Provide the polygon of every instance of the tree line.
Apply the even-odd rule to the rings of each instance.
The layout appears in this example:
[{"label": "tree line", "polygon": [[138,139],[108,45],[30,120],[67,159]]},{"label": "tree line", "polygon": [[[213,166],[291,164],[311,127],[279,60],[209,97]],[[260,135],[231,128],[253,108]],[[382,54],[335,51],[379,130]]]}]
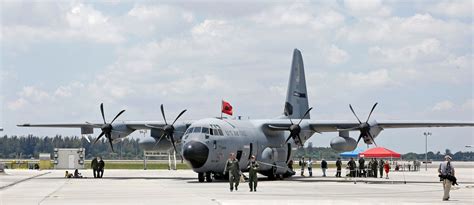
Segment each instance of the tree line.
[{"label": "tree line", "polygon": [[[53,153],[55,148],[85,148],[86,152],[86,159],[91,159],[96,156],[100,156],[106,159],[119,159],[130,160],[143,159],[143,150],[139,145],[139,139],[126,138],[121,142],[114,144],[114,153],[110,147],[109,142],[104,139],[100,140],[94,145],[93,141],[96,140],[89,136],[90,143],[83,137],[72,136],[72,137],[57,135],[53,137],[40,137],[31,135],[25,136],[6,136],[0,137],[0,159],[23,159],[38,158],[39,153]],[[318,160],[324,159],[329,160],[336,160],[340,153],[328,147],[313,147],[312,143],[308,143],[307,147],[302,147],[298,148],[295,154],[295,158],[308,157]],[[455,161],[474,161],[474,152],[459,152],[453,153],[447,148],[444,153],[428,151],[428,160],[439,161],[443,160],[445,155],[448,154],[452,156]],[[402,159],[409,160],[419,160],[421,161],[425,159],[425,153],[418,154],[410,152],[402,155]]]}]

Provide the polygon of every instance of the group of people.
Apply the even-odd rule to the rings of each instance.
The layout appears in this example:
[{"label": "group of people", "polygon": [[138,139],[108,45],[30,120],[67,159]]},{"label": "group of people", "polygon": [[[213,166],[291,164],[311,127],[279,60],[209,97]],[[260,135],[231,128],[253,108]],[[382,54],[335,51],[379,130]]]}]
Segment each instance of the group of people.
[{"label": "group of people", "polygon": [[[239,163],[239,162],[236,158],[235,153],[230,153],[229,159],[227,160],[224,172],[224,175],[228,174],[229,178],[230,191],[232,192],[235,189],[237,192],[239,184],[241,180],[244,181],[243,179],[243,175],[240,170]],[[250,192],[256,192],[257,190],[257,185],[258,181],[257,174],[259,168],[259,164],[256,160],[256,156],[252,155],[249,162],[247,166],[247,168],[249,171],[249,175],[248,180]]]},{"label": "group of people", "polygon": [[[314,176],[313,175],[312,169],[313,167],[313,162],[311,158],[308,159],[308,161],[305,161],[304,157],[302,157],[299,162],[299,164],[301,172],[301,176],[305,176],[304,173],[305,169],[307,168],[310,177]],[[320,166],[321,166],[322,172],[322,176],[325,177],[326,177],[326,171],[328,168],[328,164],[325,159],[322,159]],[[293,162],[291,159],[291,167],[292,169],[292,164]]]},{"label": "group of people", "polygon": [[91,162],[91,167],[93,170],[93,174],[94,178],[102,178],[103,176],[104,171],[105,163],[102,159],[101,157],[95,157]]},{"label": "group of people", "polygon": [[[359,164],[358,168],[357,165],[354,159],[355,158],[350,158],[349,162],[347,164],[347,169],[349,169],[349,174],[348,172],[347,176],[352,177],[372,177],[377,178],[377,174],[380,173],[380,178],[383,178],[383,174],[385,170],[386,179],[388,179],[388,175],[391,167],[388,160],[384,162],[385,161],[381,158],[379,162],[374,158],[371,159],[368,164],[366,168],[365,163],[365,159],[362,157],[358,160]],[[340,172],[342,164],[340,160],[340,158],[337,159],[336,164],[337,170],[336,177],[340,177]]]},{"label": "group of people", "polygon": [[83,178],[82,174],[77,170],[79,169],[75,169],[74,173],[69,173],[69,171],[65,171],[65,177],[68,178]]}]

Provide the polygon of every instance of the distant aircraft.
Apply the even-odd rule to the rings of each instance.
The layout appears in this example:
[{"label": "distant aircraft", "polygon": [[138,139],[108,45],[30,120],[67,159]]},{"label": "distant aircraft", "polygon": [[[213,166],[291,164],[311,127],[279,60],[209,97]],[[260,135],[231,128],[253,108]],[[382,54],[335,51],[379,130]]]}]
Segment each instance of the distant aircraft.
[{"label": "distant aircraft", "polygon": [[[104,136],[108,139],[113,150],[113,142],[116,143],[136,130],[149,129],[151,134],[144,141],[149,144],[151,149],[176,149],[177,142],[182,148],[180,153],[198,175],[199,182],[210,181],[214,178],[225,178],[223,172],[229,153],[236,153],[242,171],[246,171],[247,164],[251,155],[255,155],[260,163],[259,173],[271,178],[282,177],[288,177],[292,175],[288,168],[287,163],[292,157],[294,147],[300,146],[315,133],[332,132],[339,132],[337,136],[330,141],[330,146],[337,151],[349,151],[354,150],[361,139],[365,144],[375,144],[375,139],[383,129],[396,128],[439,127],[474,126],[474,122],[436,122],[418,121],[414,122],[400,121],[368,121],[377,104],[375,103],[365,121],[361,121],[350,104],[349,108],[358,121],[328,121],[310,120],[310,113],[311,109],[308,105],[308,99],[303,62],[300,50],[294,49],[293,57],[286,98],[282,115],[276,119],[242,120],[215,118],[207,118],[194,121],[177,121],[187,110],[182,110],[170,124],[167,120],[163,106],[160,107],[163,121],[115,121],[125,110],[120,111],[111,122],[106,122],[103,105],[99,105],[104,123],[48,124],[23,124],[17,126],[24,127],[51,127],[80,128],[82,134],[92,134],[94,128],[98,128],[102,131],[95,141]],[[356,141],[348,135],[352,130],[360,133]]]},{"label": "distant aircraft", "polygon": [[0,127],[0,131],[3,131],[3,129],[4,128]]}]

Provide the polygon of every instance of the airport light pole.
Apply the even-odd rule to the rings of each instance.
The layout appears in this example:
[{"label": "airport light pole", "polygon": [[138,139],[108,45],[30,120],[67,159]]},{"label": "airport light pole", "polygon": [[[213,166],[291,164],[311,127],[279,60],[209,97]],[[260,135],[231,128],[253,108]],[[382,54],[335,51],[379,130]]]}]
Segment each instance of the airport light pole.
[{"label": "airport light pole", "polygon": [[425,138],[425,171],[427,171],[427,165],[428,161],[427,156],[427,140],[429,135],[433,135],[432,134],[431,132],[424,132]]}]

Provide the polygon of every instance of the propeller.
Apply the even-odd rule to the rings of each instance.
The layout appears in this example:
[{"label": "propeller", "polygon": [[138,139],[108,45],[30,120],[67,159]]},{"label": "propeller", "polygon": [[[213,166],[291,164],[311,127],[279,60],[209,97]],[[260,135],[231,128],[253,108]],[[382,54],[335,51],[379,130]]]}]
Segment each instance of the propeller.
[{"label": "propeller", "polygon": [[369,123],[368,122],[374,110],[378,103],[375,103],[372,108],[365,122],[361,122],[361,121],[355,112],[351,104],[349,105],[350,109],[358,121],[359,122],[359,126],[347,129],[342,130],[342,131],[347,130],[359,130],[360,132],[359,138],[358,139],[356,144],[357,146],[362,137],[367,136],[369,137],[376,147],[377,145],[375,142],[374,138],[371,133],[370,131],[371,127]]},{"label": "propeller", "polygon": [[158,127],[150,125],[147,125],[147,127],[158,129],[162,130],[163,134],[160,137],[156,143],[157,145],[165,136],[172,144],[175,152],[179,154],[179,153],[177,150],[174,139],[174,135],[175,129],[174,125],[175,123],[187,110],[185,109],[179,113],[177,117],[175,119],[171,124],[168,124],[165,114],[163,105],[162,103],[160,107],[162,115],[165,125],[162,127]]},{"label": "propeller", "polygon": [[[287,118],[289,119],[291,124],[289,127],[285,127],[271,126],[270,127],[274,129],[281,130],[285,130],[290,131],[290,135],[288,137],[285,142],[286,143],[292,138],[298,146],[303,146],[302,140],[301,140],[300,136],[301,128],[300,124],[302,121],[309,113],[313,108],[312,107],[308,109],[300,120],[297,124],[294,124],[291,118]],[[289,116],[288,112],[285,111],[285,115]]]},{"label": "propeller", "polygon": [[113,128],[112,123],[124,112],[126,111],[124,110],[120,111],[113,119],[110,123],[107,123],[104,112],[103,103],[101,103],[100,107],[101,113],[103,120],[103,125],[98,125],[87,122],[86,123],[94,127],[99,128],[103,131],[99,134],[99,135],[94,142],[95,145],[104,135],[107,138],[110,144],[112,150],[114,153],[114,150],[112,142],[112,137],[111,139]]}]

